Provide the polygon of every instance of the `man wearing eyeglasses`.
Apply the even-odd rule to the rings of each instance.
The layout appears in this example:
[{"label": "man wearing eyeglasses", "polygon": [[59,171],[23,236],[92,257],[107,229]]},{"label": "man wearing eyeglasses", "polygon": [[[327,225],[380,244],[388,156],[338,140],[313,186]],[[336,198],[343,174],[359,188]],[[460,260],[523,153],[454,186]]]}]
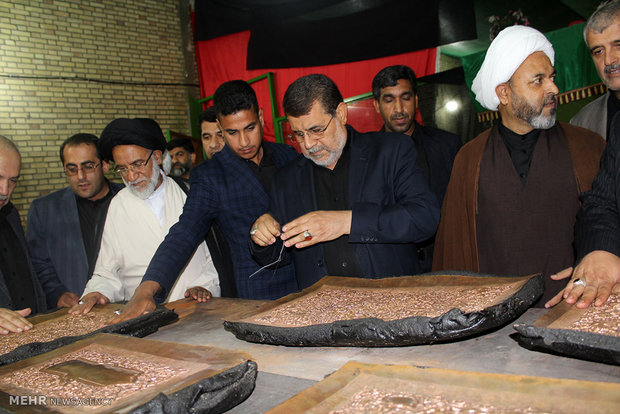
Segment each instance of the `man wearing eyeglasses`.
[{"label": "man wearing eyeglasses", "polygon": [[297,285],[293,266],[289,264],[262,269],[252,258],[249,251],[247,235],[253,221],[269,208],[268,189],[277,170],[291,161],[298,155],[291,146],[263,141],[263,110],[259,107],[254,89],[244,80],[232,80],[219,86],[213,96],[219,125],[226,141],[226,146],[208,161],[196,167],[190,177],[190,191],[180,221],[173,226],[153,257],[140,285],[120,316],[108,322],[114,323],[136,317],[155,308],[155,300],[167,295],[186,259],[199,241],[203,240],[212,223],[217,223],[228,244],[234,267],[234,279],[238,297],[252,299],[275,299],[296,291]]},{"label": "man wearing eyeglasses", "polygon": [[124,185],[110,182],[103,176],[108,170],[108,163],[102,160],[97,148],[98,139],[95,135],[82,133],[71,136],[60,145],[60,159],[70,187],[49,194],[34,200],[29,208],[27,230],[26,234],[33,264],[40,282],[45,290],[47,302],[50,307],[70,307],[76,304],[93,271],[99,250],[106,215],[110,200]]},{"label": "man wearing eyeglasses", "polygon": [[287,258],[292,255],[300,290],[310,286],[326,275],[376,278],[417,274],[421,271],[415,243],[429,238],[435,233],[439,220],[439,207],[436,197],[430,190],[422,170],[417,166],[415,145],[403,134],[379,133],[359,133],[347,124],[347,108],[336,85],[325,75],[316,74],[302,77],[291,84],[284,95],[283,106],[293,132],[292,137],[300,146],[303,156],[286,166],[272,181],[270,212],[258,218],[250,232],[254,255],[259,262],[267,263],[280,258],[283,241]]},{"label": "man wearing eyeglasses", "polygon": [[[128,119],[120,118],[108,124],[101,135],[99,146],[103,159],[115,161],[115,169],[127,187],[119,191],[110,204],[102,237],[101,247],[92,278],[88,281],[79,304],[70,309],[70,314],[87,313],[94,305],[127,300],[132,296],[157,248],[170,229],[179,220],[186,198],[185,191],[170,177],[166,176],[165,171],[169,165],[169,155],[166,151],[166,142],[160,127],[154,120],[143,118]],[[213,295],[219,296],[220,290],[217,274],[205,243],[197,244],[182,268],[178,273],[178,280],[167,296],[168,301],[188,297],[204,302]]]}]

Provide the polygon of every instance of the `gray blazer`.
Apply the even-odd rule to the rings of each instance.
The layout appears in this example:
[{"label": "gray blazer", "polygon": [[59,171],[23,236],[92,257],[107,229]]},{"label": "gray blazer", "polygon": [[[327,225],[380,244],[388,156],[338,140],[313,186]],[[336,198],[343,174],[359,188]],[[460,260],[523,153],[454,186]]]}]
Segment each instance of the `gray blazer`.
[{"label": "gray blazer", "polygon": [[[47,301],[53,308],[57,303],[58,299],[63,293],[69,291],[81,295],[89,278],[87,257],[83,242],[75,195],[71,188],[67,187],[34,200],[29,208],[26,236],[33,266],[37,276],[46,294]],[[124,185],[109,183],[111,191],[115,194]],[[98,234],[100,240],[103,224]]]},{"label": "gray blazer", "polygon": [[597,133],[607,140],[607,101],[610,95],[610,91],[607,91],[607,93],[594,100],[581,109],[570,121],[571,124],[585,128]]},{"label": "gray blazer", "polygon": [[[41,286],[37,278],[29,256],[26,242],[21,224],[20,217],[18,212],[10,202],[5,208],[10,208],[11,210],[7,217],[7,221],[15,233],[24,252],[27,258],[33,285],[35,298],[39,312],[47,310],[45,295]],[[8,291],[4,276],[0,269],[0,307],[16,310]]]}]

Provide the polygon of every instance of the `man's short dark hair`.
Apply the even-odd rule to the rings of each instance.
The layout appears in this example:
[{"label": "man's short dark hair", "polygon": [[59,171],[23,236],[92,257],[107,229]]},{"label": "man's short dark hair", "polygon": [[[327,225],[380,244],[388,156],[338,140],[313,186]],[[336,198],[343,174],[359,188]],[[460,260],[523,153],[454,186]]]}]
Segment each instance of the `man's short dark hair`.
[{"label": "man's short dark hair", "polygon": [[258,114],[259,109],[256,94],[253,88],[246,82],[242,80],[235,80],[222,83],[215,92],[214,97],[214,104],[217,117],[231,115],[243,110],[253,110]]},{"label": "man's short dark hair", "polygon": [[186,151],[191,154],[194,153],[194,147],[190,139],[184,138],[177,138],[168,142],[167,145],[166,149],[169,151],[173,150],[174,148],[181,147]]},{"label": "man's short dark hair", "polygon": [[198,124],[200,130],[201,128],[202,122],[204,122],[215,123],[217,120],[217,116],[215,108],[215,106],[211,106],[204,111],[200,114]]},{"label": "man's short dark hair", "polygon": [[308,114],[316,100],[320,103],[326,113],[330,115],[335,115],[338,105],[343,102],[342,96],[336,84],[328,77],[322,74],[310,74],[302,77],[293,82],[286,90],[283,100],[283,108],[287,116],[299,117]]},{"label": "man's short dark hair", "polygon": [[379,101],[381,94],[381,90],[382,88],[395,86],[400,79],[408,80],[411,84],[414,93],[417,94],[417,85],[416,76],[413,70],[407,66],[403,65],[395,65],[393,66],[388,66],[377,73],[372,82],[372,92],[375,100]]},{"label": "man's short dark hair", "polygon": [[61,144],[59,153],[62,164],[64,165],[64,150],[66,146],[76,146],[81,144],[92,145],[96,148],[97,157],[101,162],[102,157],[99,151],[98,141],[98,137],[92,134],[84,133],[78,133],[68,138]]}]

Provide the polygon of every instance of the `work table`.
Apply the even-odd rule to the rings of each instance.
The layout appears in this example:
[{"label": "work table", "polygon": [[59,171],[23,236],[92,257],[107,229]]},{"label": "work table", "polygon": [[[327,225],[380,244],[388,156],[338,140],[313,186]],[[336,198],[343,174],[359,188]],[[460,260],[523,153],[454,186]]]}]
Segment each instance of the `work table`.
[{"label": "work table", "polygon": [[511,326],[516,323],[530,324],[545,313],[546,309],[530,309],[515,321],[499,329],[467,339],[439,344],[383,348],[343,347],[289,347],[250,343],[239,339],[224,329],[223,320],[243,318],[263,305],[264,301],[222,298],[214,298],[204,303],[190,302],[183,300],[171,305],[181,316],[180,320],[146,337],[154,340],[219,347],[247,352],[258,363],[259,373],[254,393],[246,401],[229,412],[234,413],[261,413],[277,405],[332,373],[351,360],[375,364],[392,364],[439,368],[463,371],[522,375],[620,383],[620,367],[531,351],[521,347],[510,335],[517,333]]}]

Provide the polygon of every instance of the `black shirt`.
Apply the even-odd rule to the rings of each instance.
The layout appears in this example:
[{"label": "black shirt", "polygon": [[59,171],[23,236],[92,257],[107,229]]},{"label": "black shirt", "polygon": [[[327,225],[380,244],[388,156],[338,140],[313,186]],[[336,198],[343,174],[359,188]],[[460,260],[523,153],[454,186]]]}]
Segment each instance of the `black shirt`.
[{"label": "black shirt", "polygon": [[12,204],[8,204],[0,210],[0,270],[4,278],[12,304],[12,309],[18,310],[30,307],[33,314],[43,310],[38,309],[34,292],[34,288],[26,254],[16,234],[7,219],[8,215],[14,207]]},{"label": "black shirt", "polygon": [[258,165],[251,160],[245,160],[246,163],[255,177],[256,177],[267,193],[269,194],[271,186],[272,179],[277,169],[276,165],[273,159],[273,150],[267,146],[262,145],[263,153],[262,159]]},{"label": "black shirt", "polygon": [[[347,197],[349,166],[349,141],[348,139],[342,154],[333,170],[312,163],[314,174],[314,184],[318,210],[349,210]],[[343,235],[337,239],[323,243],[324,258],[328,273],[335,276],[364,277],[352,246],[349,243],[349,235]]]},{"label": "black shirt", "polygon": [[541,129],[534,129],[527,134],[521,135],[514,132],[507,128],[500,122],[499,125],[499,132],[507,148],[516,171],[520,178],[523,185],[527,182],[527,178],[533,156],[534,150],[540,134]]},{"label": "black shirt", "polygon": [[412,134],[412,138],[415,144],[417,153],[417,163],[423,170],[426,178],[429,183],[430,181],[430,169],[426,155],[426,151],[424,149],[421,134],[421,128],[416,121],[416,125]]},{"label": "black shirt", "polygon": [[606,139],[609,139],[612,126],[611,127],[612,120],[615,114],[620,111],[620,99],[616,96],[615,92],[611,91],[609,99],[607,101],[607,128]]},{"label": "black shirt", "polygon": [[87,258],[89,269],[88,276],[92,275],[98,254],[100,245],[101,237],[109,204],[114,195],[110,188],[107,194],[103,197],[97,200],[93,201],[76,196],[77,207],[82,236]]}]

